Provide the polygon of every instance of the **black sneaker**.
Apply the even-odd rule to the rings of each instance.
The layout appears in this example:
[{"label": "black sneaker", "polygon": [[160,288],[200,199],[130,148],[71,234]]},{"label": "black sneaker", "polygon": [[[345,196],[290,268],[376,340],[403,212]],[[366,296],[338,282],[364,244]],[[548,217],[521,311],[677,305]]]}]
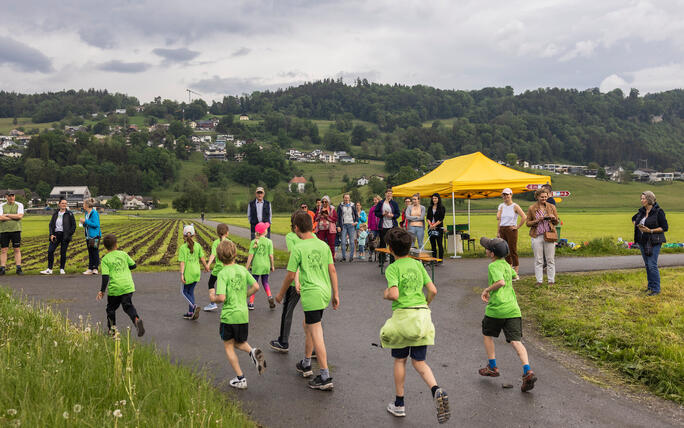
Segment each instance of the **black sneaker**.
[{"label": "black sneaker", "polygon": [[183,314],[183,318],[187,320],[190,320],[192,318],[193,314],[192,312],[187,312]]},{"label": "black sneaker", "polygon": [[271,349],[277,352],[282,353],[288,353],[289,351],[289,346],[288,344],[284,344],[280,342],[277,340],[271,340],[270,345]]},{"label": "black sneaker", "polygon": [[21,266],[16,266],[16,275],[23,275],[23,271]]},{"label": "black sneaker", "polygon": [[137,332],[138,337],[140,337],[144,335],[145,331],[143,324],[143,322],[140,318],[136,318],[135,325]]},{"label": "black sneaker", "polygon": [[0,267],[0,275],[5,275],[6,271],[5,267]]},{"label": "black sneaker", "polygon": [[304,367],[301,360],[296,363],[296,370],[300,373],[302,377],[309,377],[313,375],[313,372],[310,365],[305,367],[305,365]]},{"label": "black sneaker", "polygon": [[319,375],[312,379],[309,383],[309,387],[313,389],[324,390],[333,390],[333,379],[334,378],[330,377],[324,381],[320,375]]}]

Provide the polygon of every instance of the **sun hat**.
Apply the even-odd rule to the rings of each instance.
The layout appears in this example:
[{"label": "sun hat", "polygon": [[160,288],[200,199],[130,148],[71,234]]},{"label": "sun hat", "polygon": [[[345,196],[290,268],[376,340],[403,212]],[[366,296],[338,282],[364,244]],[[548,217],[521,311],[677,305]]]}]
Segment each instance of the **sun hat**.
[{"label": "sun hat", "polygon": [[270,223],[266,222],[259,222],[255,227],[255,231],[260,234],[262,234],[266,232],[270,226]]},{"label": "sun hat", "polygon": [[264,188],[262,187],[257,187],[255,193],[260,193],[258,192],[265,193]]},{"label": "sun hat", "polygon": [[195,235],[195,232],[194,225],[190,224],[191,225],[185,225],[183,229],[183,234],[184,236],[189,234],[193,236]]},{"label": "sun hat", "polygon": [[504,194],[511,194],[513,193],[511,189],[510,188],[507,188],[503,189],[501,193]]},{"label": "sun hat", "polygon": [[496,238],[490,239],[491,238],[482,237],[480,240],[480,244],[485,248],[495,254],[499,258],[504,257],[509,254],[509,249],[508,245],[506,241],[500,238]]}]

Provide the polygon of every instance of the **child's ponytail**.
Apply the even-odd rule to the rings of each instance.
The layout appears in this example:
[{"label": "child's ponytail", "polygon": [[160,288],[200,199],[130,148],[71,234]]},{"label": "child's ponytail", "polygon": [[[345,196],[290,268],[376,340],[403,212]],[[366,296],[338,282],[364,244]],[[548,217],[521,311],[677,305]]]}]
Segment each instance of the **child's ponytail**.
[{"label": "child's ponytail", "polygon": [[191,254],[194,252],[194,241],[193,236],[188,234],[189,235],[184,235],[184,240],[188,246]]}]

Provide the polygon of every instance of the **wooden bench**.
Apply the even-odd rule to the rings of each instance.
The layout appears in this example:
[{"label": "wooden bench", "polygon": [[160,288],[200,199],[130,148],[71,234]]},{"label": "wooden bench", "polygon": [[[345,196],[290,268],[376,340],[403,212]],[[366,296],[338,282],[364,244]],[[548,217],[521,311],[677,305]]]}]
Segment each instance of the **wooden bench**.
[{"label": "wooden bench", "polygon": [[[435,277],[434,273],[434,269],[435,263],[441,262],[443,260],[431,256],[429,253],[421,253],[420,255],[410,254],[409,253],[409,257],[420,261],[424,264],[428,264],[431,269],[431,275],[433,282]],[[381,257],[379,253],[378,258],[381,274],[384,274],[385,269],[384,267],[385,263],[384,259],[387,257]],[[390,252],[388,248],[376,248],[375,251],[382,254],[390,255]]]}]

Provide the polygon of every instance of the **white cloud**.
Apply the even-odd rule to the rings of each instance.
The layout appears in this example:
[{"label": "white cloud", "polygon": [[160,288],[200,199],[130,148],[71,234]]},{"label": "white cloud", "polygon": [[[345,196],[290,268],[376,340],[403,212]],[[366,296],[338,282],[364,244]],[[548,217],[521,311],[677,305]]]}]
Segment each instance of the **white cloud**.
[{"label": "white cloud", "polygon": [[600,90],[603,92],[607,92],[616,88],[620,88],[626,95],[632,87],[639,89],[641,94],[660,92],[675,89],[684,89],[684,64],[678,63],[632,71],[624,73],[624,77],[614,74],[605,78],[601,83]]}]

